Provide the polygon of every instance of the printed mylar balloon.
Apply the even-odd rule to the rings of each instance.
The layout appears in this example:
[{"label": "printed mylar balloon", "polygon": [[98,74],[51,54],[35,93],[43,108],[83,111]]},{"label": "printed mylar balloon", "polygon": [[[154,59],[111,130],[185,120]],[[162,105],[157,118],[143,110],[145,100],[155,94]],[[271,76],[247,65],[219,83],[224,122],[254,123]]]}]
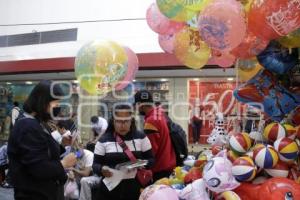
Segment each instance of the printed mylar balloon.
[{"label": "printed mylar balloon", "polygon": [[231,51],[231,54],[237,57],[238,58],[244,59],[248,59],[253,57],[257,55],[263,51],[267,46],[269,42],[269,41],[264,40],[254,35],[253,33],[249,32],[248,32],[246,37],[244,38],[242,43]]},{"label": "printed mylar balloon", "polygon": [[185,8],[185,4],[184,1],[170,0],[156,0],[156,3],[159,8],[159,9],[163,15],[164,15],[170,19],[175,21],[179,21],[184,22],[190,19],[196,15],[197,13],[198,12]]},{"label": "printed mylar balloon", "polygon": [[147,11],[146,15],[146,19],[149,26],[153,31],[159,34],[172,34],[178,31],[184,27],[186,23],[173,21],[168,18],[161,13],[159,9],[155,3],[154,3],[152,4],[151,4]]},{"label": "printed mylar balloon", "polygon": [[296,48],[300,47],[300,29],[297,30],[293,32],[288,35],[278,39],[278,42],[282,45],[287,48]]},{"label": "printed mylar balloon", "polygon": [[298,62],[298,50],[293,48],[290,52],[290,49],[285,48],[276,41],[271,41],[265,50],[258,55],[257,54],[257,59],[263,67],[273,72],[280,74],[284,74],[295,66]]},{"label": "printed mylar balloon", "polygon": [[208,61],[211,54],[211,51],[207,44],[201,40],[199,33],[200,32],[187,28],[183,28],[180,32],[176,33],[175,37],[174,50],[176,58],[182,63],[187,66],[196,69],[198,69],[204,66]]},{"label": "printed mylar balloon", "polygon": [[176,34],[173,34],[169,35],[159,35],[159,38],[158,39],[160,47],[166,52],[172,54],[174,51],[175,35]]},{"label": "printed mylar balloon", "polygon": [[75,64],[75,73],[76,77],[79,82],[80,86],[89,93],[93,95],[103,95],[111,91],[114,86],[119,81],[123,79],[125,75],[127,70],[128,58],[126,52],[123,47],[116,43],[111,41],[93,41],[83,46],[79,51],[76,57]]},{"label": "printed mylar balloon", "polygon": [[279,38],[280,36],[284,36],[297,29],[300,27],[300,1],[296,0],[282,0],[278,1],[270,0],[254,0],[252,4],[249,12],[248,21],[248,25],[249,31],[262,38],[268,40]]},{"label": "printed mylar balloon", "polygon": [[241,81],[247,81],[254,77],[262,68],[262,67],[255,58],[254,59],[244,60],[239,60],[238,63],[238,79]]},{"label": "printed mylar balloon", "polygon": [[126,47],[124,47],[125,50],[128,57],[128,65],[126,74],[123,80],[119,81],[117,85],[115,87],[116,90],[120,90],[124,89],[127,85],[133,81],[134,77],[135,77],[139,67],[139,64],[137,56],[130,48]]},{"label": "printed mylar balloon", "polygon": [[211,3],[199,14],[198,22],[198,26],[200,34],[202,38],[211,48],[219,50],[224,52],[228,52],[239,45],[243,40],[246,34],[246,24],[244,19],[244,15],[241,4],[235,1],[230,1],[230,2],[218,0]]},{"label": "printed mylar balloon", "polygon": [[234,95],[237,100],[257,107],[265,112],[270,116],[272,120],[277,121],[282,120],[284,116],[295,108],[300,104],[300,96],[291,93],[281,85],[279,84],[277,80],[272,73],[266,70],[262,70],[246,83],[242,85],[234,91]]}]

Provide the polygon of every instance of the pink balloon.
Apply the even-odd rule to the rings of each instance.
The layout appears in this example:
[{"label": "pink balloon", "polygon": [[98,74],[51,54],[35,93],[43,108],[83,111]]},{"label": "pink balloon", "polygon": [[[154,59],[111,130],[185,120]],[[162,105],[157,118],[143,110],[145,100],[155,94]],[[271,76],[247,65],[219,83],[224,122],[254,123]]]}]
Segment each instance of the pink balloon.
[{"label": "pink balloon", "polygon": [[131,83],[134,78],[135,77],[139,67],[138,59],[136,54],[129,48],[128,47],[124,47],[125,50],[128,57],[128,63],[127,72],[123,80],[121,81],[115,86],[115,90],[121,90],[125,88],[129,83]]},{"label": "pink balloon", "polygon": [[226,1],[219,0],[211,3],[200,13],[198,20],[198,26],[200,34],[202,38],[211,48],[225,52],[228,52],[239,45],[243,40],[246,35],[246,25],[244,17],[245,15],[241,3],[232,0]]},{"label": "pink balloon", "polygon": [[164,185],[150,185],[142,192],[139,198],[139,200],[179,200],[179,198],[175,190],[168,186]]},{"label": "pink balloon", "polygon": [[159,34],[172,34],[177,32],[182,29],[185,25],[185,23],[181,22],[176,22],[169,19],[161,13],[156,3],[152,3],[154,4],[151,4],[147,11],[146,15],[146,19],[149,26],[153,31]]},{"label": "pink balloon", "polygon": [[233,65],[234,65],[235,61],[236,61],[236,57],[231,54],[227,53],[223,53],[219,51],[215,50],[212,51],[212,56],[209,61],[210,62],[220,66],[221,67],[225,68],[230,67]]},{"label": "pink balloon", "polygon": [[175,34],[172,34],[168,35],[159,35],[159,38],[158,39],[160,47],[166,52],[172,54],[174,52],[174,48]]}]

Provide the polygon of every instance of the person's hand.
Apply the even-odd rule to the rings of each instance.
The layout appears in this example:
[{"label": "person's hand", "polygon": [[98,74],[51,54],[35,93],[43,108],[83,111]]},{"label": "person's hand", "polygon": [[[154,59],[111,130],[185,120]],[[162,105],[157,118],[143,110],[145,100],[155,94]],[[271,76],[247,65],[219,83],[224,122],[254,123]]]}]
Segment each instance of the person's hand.
[{"label": "person's hand", "polygon": [[70,146],[72,142],[72,136],[64,136],[63,134],[62,138],[62,142],[60,143],[64,146]]},{"label": "person's hand", "polygon": [[69,171],[68,174],[67,174],[69,179],[74,180],[75,179],[75,175],[73,171]]},{"label": "person's hand", "polygon": [[66,169],[66,168],[70,168],[74,166],[76,164],[77,160],[77,159],[74,153],[69,153],[71,154],[66,155],[61,161],[62,166]]},{"label": "person's hand", "polygon": [[110,170],[109,172],[109,168],[105,166],[103,167],[102,168],[101,172],[104,177],[108,177],[108,178],[112,176],[113,174]]}]

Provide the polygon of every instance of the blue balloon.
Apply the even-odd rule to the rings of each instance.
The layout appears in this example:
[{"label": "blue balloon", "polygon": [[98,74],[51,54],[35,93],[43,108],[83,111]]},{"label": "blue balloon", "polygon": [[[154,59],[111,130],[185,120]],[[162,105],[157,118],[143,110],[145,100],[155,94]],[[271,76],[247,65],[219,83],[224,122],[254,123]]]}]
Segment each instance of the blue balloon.
[{"label": "blue balloon", "polygon": [[257,54],[257,59],[259,62],[264,68],[269,70],[275,73],[282,74],[283,74],[287,72],[295,66],[298,62],[298,50],[297,48],[289,49],[284,47],[278,42],[274,40],[268,44],[268,45],[266,49],[258,55]]},{"label": "blue balloon", "polygon": [[241,102],[246,103],[252,106],[256,107],[260,109],[269,115],[272,120],[280,122],[285,116],[287,114],[296,108],[300,103],[300,96],[290,92],[280,84],[274,75],[270,72],[266,70],[262,70],[246,83],[237,88],[234,92],[234,95],[237,100]]},{"label": "blue balloon", "polygon": [[174,184],[170,186],[172,187],[172,188],[176,190],[181,190],[186,187],[185,186],[184,184]]}]

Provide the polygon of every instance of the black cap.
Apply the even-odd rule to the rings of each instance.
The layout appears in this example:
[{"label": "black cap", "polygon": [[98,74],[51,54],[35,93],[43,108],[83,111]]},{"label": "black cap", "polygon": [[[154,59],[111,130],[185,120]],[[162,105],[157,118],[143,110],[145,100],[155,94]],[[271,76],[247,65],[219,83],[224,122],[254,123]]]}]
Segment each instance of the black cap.
[{"label": "black cap", "polygon": [[153,103],[153,100],[152,95],[149,91],[145,90],[141,90],[137,92],[134,97],[135,99],[135,103]]}]

